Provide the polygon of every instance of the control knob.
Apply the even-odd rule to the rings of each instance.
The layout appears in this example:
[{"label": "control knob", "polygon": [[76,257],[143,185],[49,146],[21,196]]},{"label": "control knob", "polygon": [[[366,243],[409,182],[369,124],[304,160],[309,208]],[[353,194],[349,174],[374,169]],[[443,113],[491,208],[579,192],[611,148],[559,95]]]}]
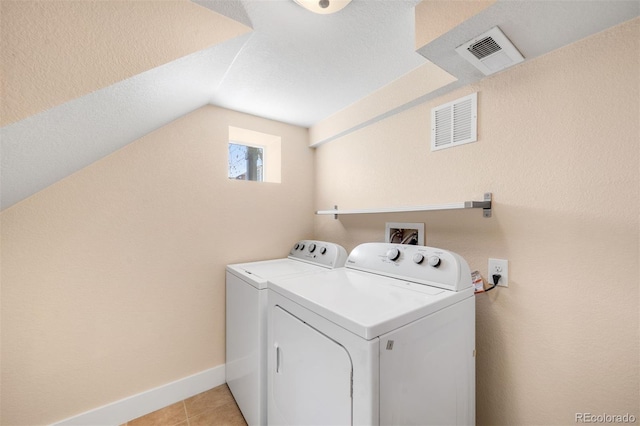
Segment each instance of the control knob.
[{"label": "control knob", "polygon": [[313,253],[315,251],[316,247],[317,246],[313,243],[310,244],[308,249],[310,253]]},{"label": "control knob", "polygon": [[416,253],[413,257],[413,259],[414,263],[419,264],[421,264],[424,260],[424,255],[420,253]]},{"label": "control knob", "polygon": [[436,268],[440,266],[441,262],[441,259],[437,256],[433,255],[435,256],[430,256],[428,259],[428,264],[431,266]]},{"label": "control knob", "polygon": [[392,248],[387,251],[386,255],[389,260],[394,261],[398,259],[400,255],[400,251],[396,248]]},{"label": "control knob", "polygon": [[327,252],[327,248],[325,247],[321,247],[320,251],[321,255],[325,255]]}]

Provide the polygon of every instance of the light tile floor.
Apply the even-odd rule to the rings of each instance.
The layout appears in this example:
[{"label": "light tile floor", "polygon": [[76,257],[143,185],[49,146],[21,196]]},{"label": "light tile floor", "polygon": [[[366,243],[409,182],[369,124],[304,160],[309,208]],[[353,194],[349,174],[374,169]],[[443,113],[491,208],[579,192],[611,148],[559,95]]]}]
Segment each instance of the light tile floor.
[{"label": "light tile floor", "polygon": [[122,426],[243,426],[247,425],[227,385],[225,384],[182,401],[130,421]]}]

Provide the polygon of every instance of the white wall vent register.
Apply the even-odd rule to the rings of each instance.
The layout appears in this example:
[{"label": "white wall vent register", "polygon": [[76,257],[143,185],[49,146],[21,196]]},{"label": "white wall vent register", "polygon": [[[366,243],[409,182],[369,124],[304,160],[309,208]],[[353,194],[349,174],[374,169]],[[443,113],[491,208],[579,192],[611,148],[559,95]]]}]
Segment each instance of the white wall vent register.
[{"label": "white wall vent register", "polygon": [[486,75],[489,75],[502,70],[523,61],[523,57],[517,49],[497,26],[456,48],[456,51],[464,58]]},{"label": "white wall vent register", "polygon": [[434,151],[477,141],[477,92],[467,96],[431,109],[431,151]]}]

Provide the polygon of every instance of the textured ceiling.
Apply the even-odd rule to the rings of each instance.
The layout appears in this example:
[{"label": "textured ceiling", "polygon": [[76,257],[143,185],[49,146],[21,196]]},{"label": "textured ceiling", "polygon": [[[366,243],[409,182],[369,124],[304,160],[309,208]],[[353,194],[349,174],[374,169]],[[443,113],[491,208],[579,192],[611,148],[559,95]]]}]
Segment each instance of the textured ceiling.
[{"label": "textured ceiling", "polygon": [[[410,72],[431,61],[458,79],[445,87],[416,97],[405,105],[394,106],[388,115],[484,77],[455,53],[453,48],[498,24],[528,60],[637,16],[640,12],[640,1],[498,1],[415,51],[414,0],[353,0],[344,10],[332,15],[314,15],[290,0],[194,0],[193,5],[206,15],[230,18],[253,31],[228,39],[223,38],[207,49],[182,50],[184,56],[129,77],[126,73],[116,82],[83,95],[72,93],[60,104],[0,128],[1,148],[0,205],[2,209],[12,205],[148,133],[208,103],[302,126],[313,126],[398,79],[417,74]],[[154,24],[140,25],[138,36],[134,27],[128,29],[130,43],[107,44],[110,59],[119,59],[118,51],[123,48],[132,62],[136,60],[136,51],[144,59],[156,51],[162,53],[168,32],[153,33]],[[24,46],[13,46],[11,40],[22,39],[9,32],[3,16],[2,43],[17,54],[2,56],[2,70],[15,73],[24,64],[15,62],[16,57],[29,59]],[[85,25],[78,16],[74,21],[50,22],[52,34],[60,34],[70,40],[81,37],[83,29],[98,37],[101,30]],[[47,45],[62,55],[81,55],[83,51],[44,40]],[[97,67],[86,58],[77,58],[76,63],[89,65],[72,70],[77,73],[92,73]],[[188,20],[167,21],[175,32],[192,25]],[[35,91],[45,94],[58,89],[45,80]],[[118,74],[122,62],[116,61],[101,64]],[[22,16],[21,27],[34,23],[28,16]],[[158,41],[145,45],[137,43],[144,37]],[[143,2],[132,1],[114,3],[123,7]],[[87,5],[85,1],[64,2],[66,8],[70,4]],[[3,109],[10,110],[14,107],[4,99]],[[3,91],[14,86],[3,80]],[[191,35],[201,44],[196,30]],[[429,13],[429,7],[421,7],[423,13]]]},{"label": "textured ceiling", "polygon": [[[307,127],[369,94],[426,62],[425,58],[415,52],[414,9],[417,0],[369,1],[354,1],[338,13],[322,16],[310,12],[291,1],[242,0],[243,5],[254,32],[228,71],[227,75],[212,99],[212,103],[228,108]],[[199,0],[198,3],[224,14],[228,13],[229,2]],[[234,18],[237,12],[228,14]]]},{"label": "textured ceiling", "polygon": [[251,31],[249,27],[230,18],[211,12],[188,0],[136,1],[97,1],[75,0],[56,1],[40,0],[1,0],[0,5],[0,80],[2,84],[2,101],[0,105],[0,125],[7,125],[128,78]]}]

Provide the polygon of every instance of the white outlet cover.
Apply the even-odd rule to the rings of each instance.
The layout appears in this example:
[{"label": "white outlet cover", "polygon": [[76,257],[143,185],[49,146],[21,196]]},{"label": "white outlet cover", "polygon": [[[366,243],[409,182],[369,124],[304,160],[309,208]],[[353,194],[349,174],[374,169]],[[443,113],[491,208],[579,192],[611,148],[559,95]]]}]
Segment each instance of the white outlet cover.
[{"label": "white outlet cover", "polygon": [[497,259],[489,258],[488,265],[488,275],[487,279],[490,284],[494,284],[493,277],[494,274],[500,274],[501,276],[497,286],[508,287],[509,282],[508,271],[508,260],[502,259]]}]

